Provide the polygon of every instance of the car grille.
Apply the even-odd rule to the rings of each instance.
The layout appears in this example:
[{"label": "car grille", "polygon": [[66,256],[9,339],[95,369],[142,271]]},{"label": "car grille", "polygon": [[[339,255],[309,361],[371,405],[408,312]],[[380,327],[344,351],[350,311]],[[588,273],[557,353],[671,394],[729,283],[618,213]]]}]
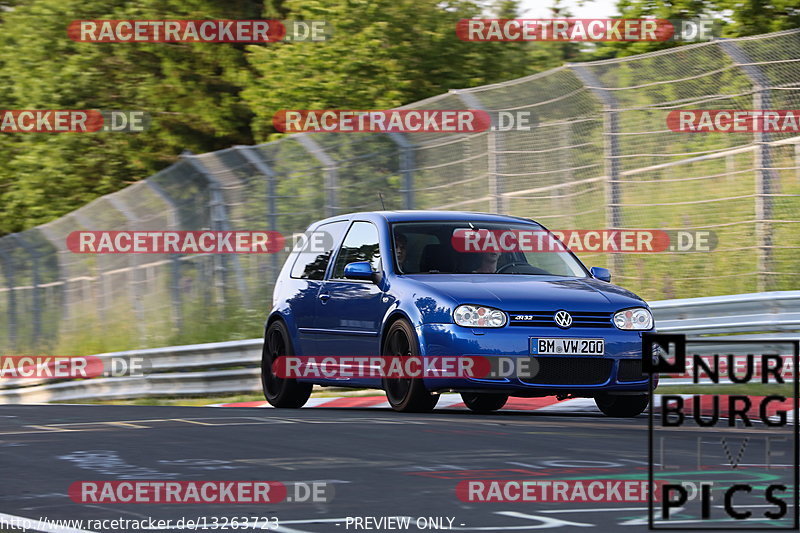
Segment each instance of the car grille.
[{"label": "car grille", "polygon": [[[518,312],[508,312],[510,318],[509,323],[510,326],[544,327],[557,327],[554,319],[555,311],[526,311]],[[571,327],[596,328],[609,328],[613,327],[612,320],[612,313],[606,312],[586,312],[568,311],[573,319],[573,323]]]},{"label": "car grille", "polygon": [[640,381],[647,379],[647,376],[643,374],[642,367],[642,363],[641,359],[631,359],[629,360],[620,360],[617,379],[621,382]]},{"label": "car grille", "polygon": [[536,384],[559,385],[596,385],[604,383],[609,379],[614,360],[609,359],[585,357],[537,357],[538,365],[538,372],[530,378],[524,378],[525,382]]}]

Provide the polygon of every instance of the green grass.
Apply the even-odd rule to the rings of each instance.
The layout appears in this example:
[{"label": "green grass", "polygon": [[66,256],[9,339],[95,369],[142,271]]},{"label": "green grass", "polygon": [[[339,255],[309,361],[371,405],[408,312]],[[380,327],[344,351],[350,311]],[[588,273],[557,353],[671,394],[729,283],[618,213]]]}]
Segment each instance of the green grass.
[{"label": "green grass", "polygon": [[659,386],[656,391],[657,394],[723,394],[763,396],[772,395],[781,395],[787,397],[794,397],[794,389],[792,383],[776,384],[749,383],[740,385],[689,385]]}]

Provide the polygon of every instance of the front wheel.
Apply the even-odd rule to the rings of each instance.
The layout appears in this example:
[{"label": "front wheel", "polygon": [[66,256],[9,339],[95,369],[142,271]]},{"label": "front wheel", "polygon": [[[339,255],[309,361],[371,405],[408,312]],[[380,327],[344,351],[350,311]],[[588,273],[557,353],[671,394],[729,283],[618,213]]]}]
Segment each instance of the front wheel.
[{"label": "front wheel", "polygon": [[300,408],[306,403],[310,396],[312,389],[312,383],[299,383],[295,379],[279,378],[273,373],[273,364],[280,357],[293,355],[293,351],[287,328],[281,320],[276,320],[267,329],[262,353],[261,370],[262,387],[266,400],[273,406],[277,408]]},{"label": "front wheel", "polygon": [[496,411],[502,408],[506,403],[509,397],[508,395],[499,394],[477,393],[462,393],[461,396],[464,403],[471,411],[478,412],[487,412]]},{"label": "front wheel", "polygon": [[[382,383],[389,403],[394,410],[401,412],[430,412],[438,402],[439,396],[432,394],[425,388],[422,379],[401,378],[397,379],[389,379],[385,378]],[[419,357],[419,348],[417,338],[412,326],[406,320],[398,320],[391,325],[386,335],[382,351],[383,355],[399,357]]]},{"label": "front wheel", "polygon": [[642,413],[646,408],[649,402],[649,398],[647,394],[639,395],[624,395],[602,394],[595,397],[595,402],[600,411],[606,415],[612,417],[627,418],[636,416]]}]

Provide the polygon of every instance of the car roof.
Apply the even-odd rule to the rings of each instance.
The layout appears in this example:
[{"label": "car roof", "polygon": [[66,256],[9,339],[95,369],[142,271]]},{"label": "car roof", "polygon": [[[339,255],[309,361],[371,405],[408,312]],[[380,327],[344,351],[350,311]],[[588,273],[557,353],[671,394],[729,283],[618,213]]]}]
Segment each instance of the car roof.
[{"label": "car roof", "polygon": [[318,222],[323,223],[339,220],[345,220],[362,217],[369,218],[377,216],[382,218],[389,222],[440,221],[461,221],[465,220],[489,222],[522,222],[531,223],[531,219],[506,215],[475,212],[457,211],[413,210],[396,210],[390,211],[357,212],[328,218]]}]

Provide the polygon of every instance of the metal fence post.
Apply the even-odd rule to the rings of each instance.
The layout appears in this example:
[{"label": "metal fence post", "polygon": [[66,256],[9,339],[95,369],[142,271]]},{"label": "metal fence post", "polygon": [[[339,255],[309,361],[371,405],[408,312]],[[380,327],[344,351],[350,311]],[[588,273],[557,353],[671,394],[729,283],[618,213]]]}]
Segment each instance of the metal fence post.
[{"label": "metal fence post", "polygon": [[[503,158],[499,153],[503,151],[502,146],[502,141],[499,137],[499,133],[494,129],[500,125],[496,123],[497,118],[493,116],[490,130],[486,132],[487,136],[487,171],[489,183],[490,211],[496,213],[503,214],[507,212],[506,198],[504,194],[505,190],[504,178],[501,174]],[[474,95],[469,92],[461,90],[451,90],[451,92],[459,97],[466,105],[469,109],[487,111],[485,107]]]},{"label": "metal fence post", "polygon": [[[180,156],[191,164],[193,168],[207,180],[210,196],[210,203],[212,222],[212,231],[227,231],[231,230],[220,183],[195,155],[187,151]],[[213,255],[215,274],[216,304],[225,304],[226,282],[227,270],[225,266],[225,261],[221,254],[215,253]],[[237,283],[237,288],[246,308],[249,308],[249,299],[238,257],[234,256],[233,262]]]},{"label": "metal fence post", "polygon": [[[772,133],[755,130],[753,142],[757,145],[754,157],[754,166],[756,170],[755,210],[756,224],[755,231],[758,251],[757,264],[758,277],[757,282],[757,291],[767,291],[770,284],[769,275],[771,271],[771,257],[772,239],[769,222],[772,218],[772,200],[773,182],[777,182],[772,166],[770,142],[772,137]],[[771,109],[770,84],[769,80],[759,67],[750,59],[745,51],[734,41],[719,40],[719,46],[743,72],[753,85],[753,108],[758,111]]]},{"label": "metal fence post", "polygon": [[[6,280],[7,292],[7,329],[10,349],[16,350],[18,346],[17,329],[18,320],[15,289],[16,287],[14,272],[14,265],[11,256],[5,253],[0,253],[0,264]],[[2,247],[2,240],[6,240],[6,246],[11,247],[10,238],[0,239],[0,247]]]},{"label": "metal fence post", "polygon": [[294,139],[299,142],[302,146],[324,166],[325,172],[325,209],[327,217],[338,215],[337,197],[336,197],[338,182],[338,163],[326,153],[324,149],[309,136],[301,133],[294,136]]},{"label": "metal fence post", "polygon": [[794,145],[794,155],[795,173],[796,181],[800,184],[800,142],[796,142]]},{"label": "metal fence post", "polygon": [[60,287],[61,295],[61,307],[58,319],[58,332],[53,328],[48,333],[53,336],[61,334],[65,324],[70,322],[73,313],[71,309],[69,293],[69,281],[70,273],[63,258],[63,254],[68,253],[64,240],[58,236],[51,226],[52,223],[47,223],[37,227],[38,231],[54,251],[58,274],[57,279],[56,286]]},{"label": "metal fence post", "polygon": [[563,227],[565,229],[570,228],[574,228],[577,221],[575,213],[574,204],[575,192],[571,183],[575,180],[573,171],[570,167],[569,151],[572,144],[572,131],[571,124],[565,120],[563,129],[559,132],[561,146],[560,155],[560,163],[564,168],[564,186],[556,189],[556,194],[563,197],[557,198],[555,202],[559,213],[563,213],[562,220],[568,219]]},{"label": "metal fence post", "polygon": [[41,283],[40,264],[40,258],[34,247],[29,245],[22,237],[15,233],[9,236],[17,242],[19,246],[23,248],[31,258],[32,278],[32,321],[31,346],[36,346],[41,338],[42,324],[42,310],[40,288]]},{"label": "metal fence post", "polygon": [[[103,254],[97,254],[93,274],[97,282],[97,287],[100,293],[100,300],[102,303],[102,309],[97,309],[98,305],[93,305],[92,308],[98,318],[108,311],[112,297],[112,291],[108,277],[101,274],[106,270],[100,266],[108,262]],[[70,214],[85,230],[90,230],[94,229],[94,223],[82,213],[80,209]],[[96,304],[95,300],[95,295],[93,281],[88,277],[82,281],[82,287],[88,287],[88,294],[93,304]]]},{"label": "metal fence post", "polygon": [[[182,300],[180,282],[181,284],[181,273],[180,256],[177,254],[170,254],[170,263],[171,280],[170,287],[172,316],[177,332],[181,332],[183,325]],[[174,200],[156,183],[149,179],[143,182],[166,203],[170,206],[171,210],[168,212],[172,228],[176,229],[180,228],[180,222],[178,216],[178,208]]]},{"label": "metal fence post", "polygon": [[[268,227],[269,231],[278,232],[278,214],[276,202],[277,173],[264,160],[259,154],[258,149],[252,146],[245,146],[239,145],[234,147],[258,172],[266,178],[267,182],[266,193],[267,213]],[[279,266],[278,256],[277,253],[272,253],[270,259],[273,276],[277,277]]]},{"label": "metal fence post", "polygon": [[400,133],[395,132],[391,132],[387,135],[399,148],[399,169],[403,177],[404,197],[404,205],[405,209],[415,209],[414,186],[414,178],[413,174],[414,164],[414,151],[415,145]]},{"label": "metal fence post", "polygon": [[[136,254],[127,254],[129,272],[128,279],[128,286],[129,294],[137,319],[137,327],[139,332],[140,346],[144,346],[147,331],[144,310],[142,304],[142,295],[139,287],[142,282],[140,270],[136,264]],[[119,199],[117,194],[112,194],[105,197],[113,207],[124,216],[129,230],[134,230],[140,219],[133,211],[129,210],[125,204]]]},{"label": "metal fence post", "polygon": [[[603,105],[604,121],[604,151],[606,178],[606,222],[610,229],[618,229],[622,227],[621,199],[619,183],[621,169],[619,160],[620,150],[618,138],[616,134],[619,130],[618,110],[619,104],[615,95],[604,87],[600,81],[591,70],[579,64],[569,64],[567,65],[584,85],[599,101]],[[618,253],[611,253],[611,267],[614,271],[622,273],[623,260]]]}]

